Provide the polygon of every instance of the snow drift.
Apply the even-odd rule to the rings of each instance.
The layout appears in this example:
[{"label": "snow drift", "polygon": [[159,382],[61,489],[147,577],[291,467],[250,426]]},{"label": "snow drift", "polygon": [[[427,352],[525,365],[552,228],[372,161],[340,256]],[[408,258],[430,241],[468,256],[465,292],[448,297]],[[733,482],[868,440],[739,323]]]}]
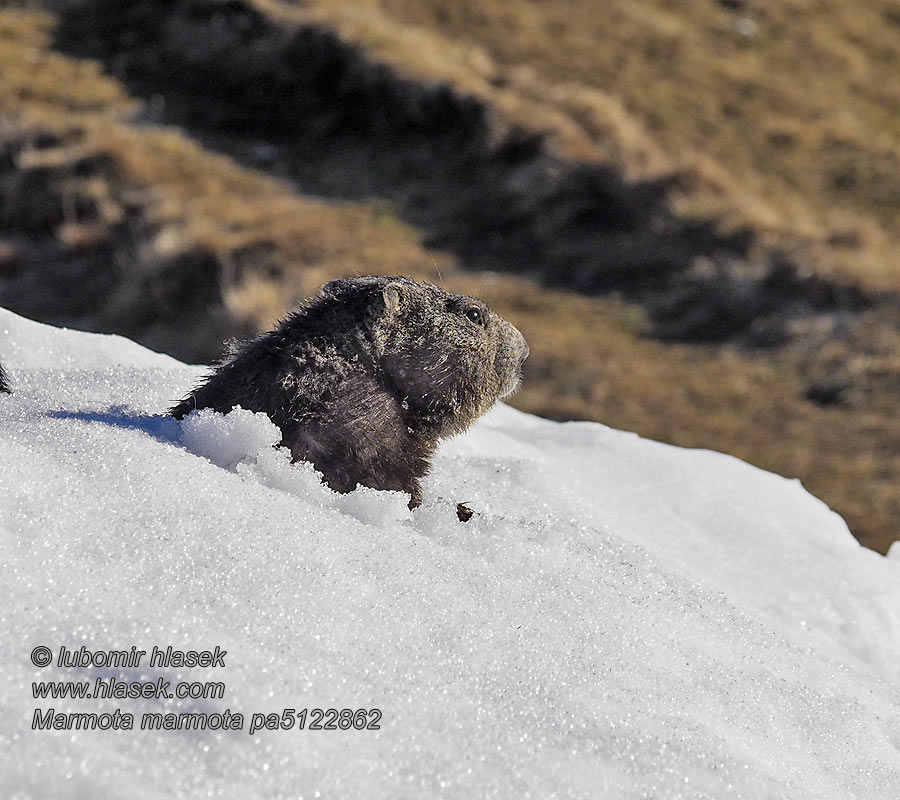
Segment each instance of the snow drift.
[{"label": "snow drift", "polygon": [[[3,566],[0,795],[12,798],[584,797],[893,798],[900,796],[900,562],[860,548],[839,518],[797,484],[719,454],[674,448],[593,424],[555,424],[500,407],[440,450],[422,508],[410,513],[403,495],[362,489],[343,497],[330,492],[307,465],[291,465],[269,420],[249,412],[193,414],[182,424],[160,415],[201,372],[119,338],[52,329],[0,310],[0,351],[16,393],[0,398],[0,560]],[[98,651],[138,649],[226,650],[224,666],[36,667],[30,657],[37,646]],[[225,695],[215,698],[46,699],[34,697],[36,681],[82,682],[111,677],[126,681],[221,682]],[[378,730],[249,730],[252,715],[316,709],[379,709]],[[63,713],[131,713],[134,730],[33,730],[35,709]],[[227,710],[245,715],[242,730],[140,730],[144,713],[220,715]],[[477,513],[467,525],[456,519],[455,502],[466,501]]]}]

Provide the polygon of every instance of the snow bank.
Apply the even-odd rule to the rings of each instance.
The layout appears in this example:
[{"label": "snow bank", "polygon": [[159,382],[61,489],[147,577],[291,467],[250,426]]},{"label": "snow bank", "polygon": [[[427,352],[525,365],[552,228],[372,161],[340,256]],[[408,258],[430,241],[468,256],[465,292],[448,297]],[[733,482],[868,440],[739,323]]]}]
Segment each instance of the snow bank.
[{"label": "snow bank", "polygon": [[[410,513],[403,495],[362,489],[341,497],[324,488],[309,465],[290,465],[273,425],[262,415],[198,413],[179,424],[160,415],[201,373],[121,339],[51,329],[0,310],[0,356],[12,374],[16,394],[0,400],[0,563],[4,565],[0,701],[0,796],[19,798],[575,797],[734,798],[900,797],[900,561],[859,548],[840,518],[794,483],[719,454],[677,449],[593,424],[554,424],[501,407],[440,451],[422,509]],[[223,682],[221,698],[35,699],[33,681],[92,681],[97,677],[134,681]],[[30,659],[34,647],[126,651],[130,649],[227,650],[223,666],[36,667]],[[254,714],[317,708],[381,710],[380,730],[248,730]],[[35,709],[135,715],[135,730],[32,730]],[[144,713],[224,714],[243,713],[243,730],[139,730]],[[456,520],[457,500],[477,511],[467,525]]]}]

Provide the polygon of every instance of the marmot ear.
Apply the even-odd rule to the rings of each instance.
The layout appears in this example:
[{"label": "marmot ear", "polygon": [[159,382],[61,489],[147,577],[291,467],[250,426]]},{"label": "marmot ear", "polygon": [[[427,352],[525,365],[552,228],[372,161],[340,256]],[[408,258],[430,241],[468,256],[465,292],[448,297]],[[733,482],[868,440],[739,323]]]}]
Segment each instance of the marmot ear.
[{"label": "marmot ear", "polygon": [[388,284],[383,288],[382,293],[385,315],[390,317],[396,315],[400,309],[406,294],[406,287],[400,282],[395,281]]},{"label": "marmot ear", "polygon": [[373,328],[384,322],[392,320],[399,316],[407,300],[408,288],[402,283],[398,281],[391,281],[381,287],[381,291],[373,294],[366,312],[366,319],[368,327]]}]

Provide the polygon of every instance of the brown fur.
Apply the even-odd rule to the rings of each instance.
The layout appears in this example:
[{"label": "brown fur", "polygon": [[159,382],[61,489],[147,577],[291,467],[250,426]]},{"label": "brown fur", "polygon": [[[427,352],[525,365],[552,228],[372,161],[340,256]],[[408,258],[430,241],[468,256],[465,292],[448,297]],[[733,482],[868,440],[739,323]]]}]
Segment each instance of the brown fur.
[{"label": "brown fur", "polygon": [[427,473],[439,440],[465,430],[495,402],[516,390],[528,346],[519,331],[474,298],[448,293],[437,287],[405,278],[361,277],[329,282],[318,295],[271,331],[237,347],[215,368],[212,374],[169,413],[180,419],[194,409],[210,407],[225,414],[236,406],[266,413],[282,431],[282,444],[291,450],[293,460],[310,460],[332,489],[345,493],[359,485],[409,492],[411,509],[421,503],[420,479]]}]

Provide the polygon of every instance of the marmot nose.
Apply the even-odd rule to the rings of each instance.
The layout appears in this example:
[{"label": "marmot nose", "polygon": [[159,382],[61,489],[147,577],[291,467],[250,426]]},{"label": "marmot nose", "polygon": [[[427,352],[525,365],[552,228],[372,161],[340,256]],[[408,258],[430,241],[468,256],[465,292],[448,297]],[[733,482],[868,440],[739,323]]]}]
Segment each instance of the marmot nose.
[{"label": "marmot nose", "polygon": [[530,349],[525,338],[518,329],[514,328],[518,340],[520,355],[520,362],[524,362],[528,357],[530,353]]}]

